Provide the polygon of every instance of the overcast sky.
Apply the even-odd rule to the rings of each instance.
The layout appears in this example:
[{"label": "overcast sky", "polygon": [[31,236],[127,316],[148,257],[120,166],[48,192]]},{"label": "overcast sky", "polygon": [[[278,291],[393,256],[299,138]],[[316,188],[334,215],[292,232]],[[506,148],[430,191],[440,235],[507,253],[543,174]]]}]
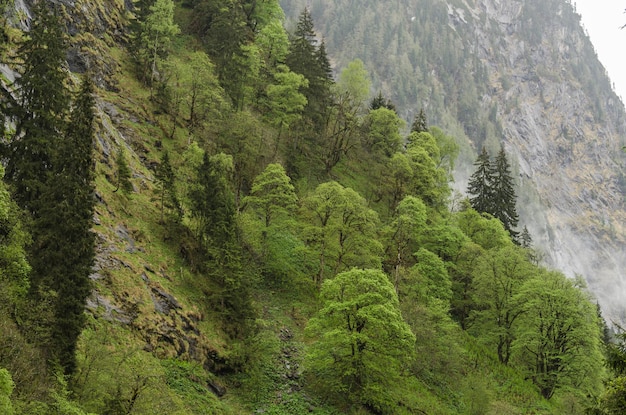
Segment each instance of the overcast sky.
[{"label": "overcast sky", "polygon": [[583,25],[587,30],[600,60],[608,71],[609,75],[615,86],[616,93],[621,96],[623,101],[626,100],[626,29],[620,29],[621,26],[626,25],[626,15],[624,11],[626,7],[626,0],[573,0],[579,13],[582,17]]}]

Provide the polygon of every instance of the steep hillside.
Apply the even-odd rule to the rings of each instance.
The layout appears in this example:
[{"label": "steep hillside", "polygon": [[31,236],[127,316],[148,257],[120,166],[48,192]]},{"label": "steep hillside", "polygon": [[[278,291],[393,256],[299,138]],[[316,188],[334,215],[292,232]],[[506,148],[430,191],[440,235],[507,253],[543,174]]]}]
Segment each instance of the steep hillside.
[{"label": "steep hillside", "polygon": [[[481,143],[494,152],[503,140],[502,169],[508,170],[508,153],[521,183],[520,208],[537,241],[549,245],[573,231],[603,239],[596,215],[619,203],[596,185],[598,213],[586,210],[587,195],[533,180],[558,170],[551,163],[561,159],[561,180],[581,183],[621,172],[608,161],[588,175],[574,169],[602,158],[619,144],[590,145],[597,119],[607,123],[607,137],[619,131],[612,123],[622,110],[607,111],[593,82],[579,85],[584,95],[548,69],[564,60],[541,36],[516,41],[528,28],[506,26],[525,6],[480,9],[482,3],[405,2],[384,20],[388,4],[362,0],[363,21],[350,3],[314,1],[319,28],[307,12],[286,8],[297,17],[287,21],[277,0],[61,0],[50,2],[0,0],[0,24],[0,153],[7,171],[0,183],[0,413],[12,415],[293,414],[401,415],[406,414],[621,414],[613,409],[625,393],[622,348],[607,358],[608,336],[593,298],[581,282],[536,263],[536,251],[517,241],[501,221],[476,210],[450,188],[450,170],[467,173]],[[79,219],[87,242],[78,250],[66,249],[76,238],[62,232]],[[424,119],[406,129],[419,107],[425,109],[431,129]],[[490,52],[502,46],[516,51],[513,58]],[[65,265],[75,258],[90,262],[78,270]],[[316,41],[315,31],[328,33],[326,44]],[[330,24],[333,18],[354,24],[354,28]],[[562,137],[554,145],[542,138],[552,134]],[[585,73],[598,69],[593,63],[576,69]],[[67,210],[82,195],[80,210]],[[564,90],[581,101],[561,99]],[[563,242],[563,259],[573,247]],[[368,70],[375,84],[369,92]],[[495,42],[487,29],[501,36]]]},{"label": "steep hillside", "polygon": [[[583,275],[602,306],[607,319],[623,322],[626,316],[623,294],[626,283],[624,245],[625,204],[624,155],[620,149],[626,141],[626,117],[623,104],[612,90],[608,77],[582,27],[572,4],[564,0],[497,1],[493,0],[410,0],[381,3],[369,1],[359,2],[317,0],[309,3],[320,37],[324,38],[338,70],[355,58],[363,59],[373,81],[373,91],[381,91],[392,99],[409,123],[420,108],[424,108],[429,121],[468,139],[476,152],[485,144],[493,155],[501,144],[513,155],[517,177],[521,225],[528,227],[536,244],[545,252],[546,262],[566,271],[570,276]],[[455,176],[457,189],[464,192],[473,157],[468,151],[461,157]],[[304,1],[282,0],[287,14],[293,18],[305,5]]]}]

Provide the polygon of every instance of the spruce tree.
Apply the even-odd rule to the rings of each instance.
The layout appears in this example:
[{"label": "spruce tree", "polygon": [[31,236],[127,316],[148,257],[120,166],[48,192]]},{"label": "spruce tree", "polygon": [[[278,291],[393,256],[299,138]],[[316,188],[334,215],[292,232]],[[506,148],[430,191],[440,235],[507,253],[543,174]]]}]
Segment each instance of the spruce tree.
[{"label": "spruce tree", "polygon": [[332,73],[324,42],[318,47],[312,17],[309,11],[306,7],[300,16],[295,33],[291,41],[288,54],[286,58],[286,63],[293,72],[303,75],[308,81],[308,86],[302,90],[307,99],[307,106],[304,113],[318,127],[322,126],[325,118],[324,114],[331,103],[330,90],[332,83]]},{"label": "spruce tree", "polygon": [[124,194],[129,195],[133,192],[133,186],[130,180],[131,178],[131,171],[126,160],[125,152],[121,146],[118,150],[115,161],[116,166],[117,186],[114,192],[116,192],[121,189]]},{"label": "spruce tree", "polygon": [[493,198],[493,210],[492,214],[502,222],[506,230],[510,233],[513,238],[516,238],[518,234],[514,229],[518,223],[518,215],[516,207],[516,196],[509,162],[503,147],[501,147],[495,159],[493,170],[494,171]]},{"label": "spruce tree", "polygon": [[423,132],[427,132],[428,130],[427,122],[425,114],[423,108],[421,108],[418,114],[415,118],[413,123],[411,127],[411,132],[415,132],[418,133]]},{"label": "spruce tree", "polygon": [[35,294],[42,301],[49,301],[44,293],[51,289],[56,293],[52,298],[54,321],[50,322],[49,331],[51,357],[60,364],[66,374],[71,374],[76,367],[75,355],[76,343],[85,322],[84,312],[85,302],[91,290],[90,275],[95,255],[95,239],[91,230],[94,208],[94,163],[93,159],[94,117],[93,87],[89,78],[85,77],[75,103],[64,139],[59,143],[46,187],[41,192],[42,204],[38,214],[33,220],[33,251],[31,261],[35,286],[39,290]]},{"label": "spruce tree", "polygon": [[35,17],[28,37],[19,48],[18,55],[23,61],[21,77],[17,80],[18,104],[12,108],[10,114],[16,121],[14,137],[3,148],[4,156],[8,158],[6,169],[6,178],[13,186],[15,199],[19,206],[36,216],[38,208],[37,204],[53,162],[54,154],[65,128],[65,122],[69,106],[69,94],[65,85],[66,77],[65,65],[66,47],[65,37],[58,16],[46,8],[46,2],[37,2],[33,10]]},{"label": "spruce tree", "polygon": [[475,211],[493,214],[494,210],[494,203],[493,189],[495,178],[495,174],[490,157],[485,147],[482,150],[474,164],[476,168],[475,172],[470,177],[467,191],[470,196],[470,202]]}]

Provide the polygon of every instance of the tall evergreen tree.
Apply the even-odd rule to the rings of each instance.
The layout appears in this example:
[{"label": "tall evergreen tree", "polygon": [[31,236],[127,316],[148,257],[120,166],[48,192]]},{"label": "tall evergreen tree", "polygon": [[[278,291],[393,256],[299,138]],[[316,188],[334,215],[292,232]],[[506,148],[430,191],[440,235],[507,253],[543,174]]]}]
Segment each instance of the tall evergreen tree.
[{"label": "tall evergreen tree", "polygon": [[52,298],[54,320],[48,329],[51,343],[48,347],[51,357],[58,362],[67,374],[73,373],[76,365],[75,356],[76,343],[85,323],[84,310],[85,302],[91,290],[89,277],[95,254],[94,235],[91,230],[94,208],[94,185],[93,137],[94,103],[92,83],[86,75],[76,100],[65,137],[59,144],[46,186],[41,193],[41,206],[37,215],[33,220],[33,250],[30,261],[33,269],[33,281],[36,289],[35,298],[41,297],[41,301],[49,301],[45,293],[51,290],[56,293]]},{"label": "tall evergreen tree", "polygon": [[58,16],[47,8],[46,2],[37,2],[33,10],[35,17],[28,37],[19,48],[18,55],[23,61],[21,77],[17,80],[18,104],[12,108],[10,114],[16,121],[15,135],[3,149],[4,155],[7,159],[6,178],[13,185],[15,201],[23,208],[36,215],[38,201],[47,180],[47,176],[52,164],[55,151],[58,147],[57,143],[65,130],[65,122],[69,106],[69,94],[65,86],[66,77],[65,66],[66,46],[65,37]]},{"label": "tall evergreen tree", "polygon": [[308,85],[303,91],[307,99],[307,105],[305,113],[317,127],[322,127],[325,117],[325,113],[332,101],[330,91],[332,83],[332,70],[328,59],[324,41],[318,48],[312,17],[309,11],[306,7],[301,14],[286,58],[286,63],[293,72],[303,75],[309,81]]},{"label": "tall evergreen tree", "polygon": [[509,162],[503,147],[501,147],[495,159],[493,171],[494,171],[493,200],[493,210],[492,214],[502,222],[506,230],[510,233],[513,238],[516,238],[518,234],[514,229],[518,223],[518,215],[516,207],[516,196]]},{"label": "tall evergreen tree", "polygon": [[418,133],[423,132],[427,132],[428,130],[427,122],[425,114],[423,108],[421,108],[418,114],[415,118],[413,123],[411,127],[411,132],[415,132]]},{"label": "tall evergreen tree", "polygon": [[494,210],[493,205],[493,186],[495,179],[495,174],[490,157],[485,147],[482,150],[474,164],[477,168],[469,180],[467,193],[470,195],[470,201],[473,208],[479,212],[483,212],[493,214]]}]

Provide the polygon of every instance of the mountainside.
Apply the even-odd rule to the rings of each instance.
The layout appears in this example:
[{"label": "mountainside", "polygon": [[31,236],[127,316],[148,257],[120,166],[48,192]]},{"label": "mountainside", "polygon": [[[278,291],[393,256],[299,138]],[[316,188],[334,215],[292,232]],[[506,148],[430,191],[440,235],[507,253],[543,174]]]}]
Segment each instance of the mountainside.
[{"label": "mountainside", "polygon": [[[618,286],[623,259],[623,106],[613,92],[571,6],[562,2],[322,1],[297,1],[281,6],[278,0],[0,0],[0,415],[296,414],[405,415],[622,414],[626,393],[626,334],[609,330],[584,282],[539,263],[537,250],[510,228],[516,219],[512,181],[516,182],[521,223],[548,255],[545,261],[572,274],[584,273],[609,318],[623,319]],[[483,179],[471,182],[482,194],[481,205],[463,195],[477,153],[483,145],[492,155],[481,151]]]},{"label": "mountainside", "polygon": [[[457,0],[451,1],[425,0],[374,2],[282,0],[287,15],[293,17],[308,3],[317,26],[319,37],[324,39],[338,71],[355,57],[363,60],[373,80],[373,91],[381,91],[395,103],[409,123],[420,108],[424,108],[429,121],[467,138],[476,153],[484,144],[493,155],[502,143],[511,154],[518,182],[520,226],[528,226],[535,243],[546,255],[545,261],[573,276],[583,275],[602,306],[607,320],[625,322],[626,255],[624,251],[626,208],[624,202],[626,183],[622,147],[626,141],[626,119],[623,103],[616,95],[572,4],[564,0]],[[459,161],[455,175],[457,189],[464,193],[473,156],[466,152]]]}]

